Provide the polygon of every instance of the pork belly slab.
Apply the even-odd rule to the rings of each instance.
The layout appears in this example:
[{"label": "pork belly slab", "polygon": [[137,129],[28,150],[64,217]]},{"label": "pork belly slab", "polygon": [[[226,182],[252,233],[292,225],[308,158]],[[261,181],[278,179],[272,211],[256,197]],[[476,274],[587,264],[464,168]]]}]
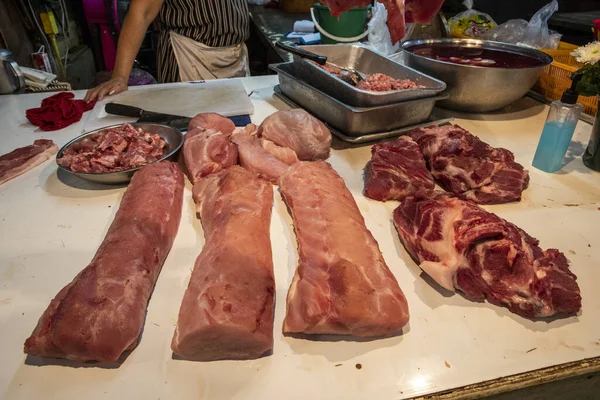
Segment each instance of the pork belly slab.
[{"label": "pork belly slab", "polygon": [[38,139],[31,145],[16,149],[9,153],[0,156],[0,185],[28,171],[46,161],[58,152],[58,149],[52,140],[42,139]]},{"label": "pork belly slab", "polygon": [[395,278],[387,267],[376,241],[366,226],[363,218],[350,192],[342,179],[327,162],[300,162],[291,166],[279,180],[280,189],[292,215],[298,243],[299,263],[287,296],[287,310],[283,328],[283,333],[334,334],[368,337],[386,336],[399,332],[408,321],[409,315],[407,302]]},{"label": "pork belly slab", "polygon": [[575,275],[569,270],[568,261],[564,254],[555,249],[542,250],[538,245],[538,241],[516,226],[481,208],[472,202],[461,200],[445,194],[428,197],[407,197],[394,212],[393,219],[401,239],[407,250],[425,272],[439,284],[449,290],[459,289],[469,298],[481,300],[486,298],[490,301],[506,305],[511,311],[526,317],[547,317],[556,314],[576,313],[581,307],[581,294]]},{"label": "pork belly slab", "polygon": [[274,281],[272,255],[269,231],[273,199],[272,185],[255,174],[239,166],[233,166],[204,178],[194,185],[193,195],[204,230],[206,242],[197,260],[181,305],[175,333],[172,342],[172,351],[183,359],[202,361],[225,359],[250,359],[259,357],[273,347]]},{"label": "pork belly slab", "polygon": [[506,149],[492,147],[456,124],[426,128],[421,128],[411,131],[410,135],[419,145],[429,168],[436,181],[446,190],[455,194],[460,198],[474,201],[479,204],[495,204],[519,201],[523,190],[528,186],[529,180],[528,171],[515,161],[513,153]]},{"label": "pork belly slab", "polygon": [[378,201],[396,200],[401,201],[408,196],[419,194],[426,195],[431,194],[434,188],[433,178],[427,168],[419,147],[409,136],[402,136],[395,140],[373,145],[371,152],[373,157],[366,168],[366,175],[364,192],[365,196]]},{"label": "pork belly slab", "polygon": [[295,152],[299,160],[309,161],[312,160],[324,160],[329,157],[332,138],[331,133],[327,127],[320,121],[302,109],[295,109],[287,111],[278,111],[267,117],[260,126],[257,133],[260,137],[271,141],[279,146],[290,148]]},{"label": "pork belly slab", "polygon": [[74,280],[61,290],[44,312],[31,336],[25,341],[24,350],[27,354],[44,357],[63,358],[80,361],[117,361],[123,352],[135,348],[145,320],[146,307],[163,264],[171,248],[179,226],[183,197],[184,177],[178,166],[170,162],[164,161],[143,167],[133,177],[126,191],[114,220],[91,263],[76,276]]}]

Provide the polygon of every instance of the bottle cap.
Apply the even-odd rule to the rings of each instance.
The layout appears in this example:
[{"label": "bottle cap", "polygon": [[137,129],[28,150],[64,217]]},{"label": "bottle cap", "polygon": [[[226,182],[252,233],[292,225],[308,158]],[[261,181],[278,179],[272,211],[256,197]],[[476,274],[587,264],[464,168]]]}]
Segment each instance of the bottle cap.
[{"label": "bottle cap", "polygon": [[576,90],[576,87],[582,77],[582,73],[578,71],[572,74],[571,77],[572,83],[571,87],[564,92],[561,98],[561,102],[567,104],[573,104],[577,103],[578,97],[579,96]]}]

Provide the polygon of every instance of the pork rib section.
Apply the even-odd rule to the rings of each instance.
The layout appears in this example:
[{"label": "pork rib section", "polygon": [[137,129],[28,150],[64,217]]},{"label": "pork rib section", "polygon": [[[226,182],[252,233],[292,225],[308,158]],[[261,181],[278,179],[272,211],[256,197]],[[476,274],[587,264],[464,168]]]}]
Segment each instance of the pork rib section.
[{"label": "pork rib section", "polygon": [[366,175],[364,192],[365,196],[378,201],[396,200],[401,201],[408,196],[419,194],[427,196],[434,190],[434,182],[431,174],[427,169],[419,147],[409,136],[402,136],[392,141],[373,145],[371,150],[372,158],[366,168]]},{"label": "pork rib section", "polygon": [[183,153],[189,179],[192,183],[196,183],[200,179],[210,174],[221,170],[238,163],[238,150],[236,145],[230,141],[231,133],[226,133],[212,129],[207,129],[199,127],[191,130],[186,135],[183,147]]},{"label": "pork rib section", "polygon": [[568,261],[564,254],[555,249],[542,250],[538,245],[538,241],[516,226],[481,208],[472,202],[441,194],[429,198],[408,196],[394,212],[393,218],[401,240],[412,257],[420,263],[420,267],[439,284],[449,290],[459,289],[469,298],[481,300],[486,298],[492,302],[504,304],[514,313],[527,317],[546,317],[558,314],[576,313],[581,307],[580,291],[574,274],[569,270]]},{"label": "pork rib section", "polygon": [[368,337],[386,336],[399,332],[408,321],[409,315],[407,302],[395,278],[387,267],[376,241],[366,226],[363,218],[351,194],[341,178],[327,162],[299,162],[290,167],[279,181],[280,189],[292,215],[298,243],[299,263],[287,295],[287,311],[283,327],[283,333],[324,334],[335,334]]},{"label": "pork rib section", "polygon": [[164,161],[143,167],[133,176],[114,219],[92,262],[76,276],[74,280],[61,290],[46,309],[32,335],[25,341],[24,353],[37,356],[69,359],[79,361],[117,361],[123,352],[135,348],[144,323],[147,304],[163,264],[170,250],[177,232],[181,216],[184,181],[183,175],[178,166],[170,162]]},{"label": "pork rib section", "polygon": [[53,140],[38,139],[31,145],[16,149],[9,153],[0,156],[0,185],[30,170],[46,161],[59,151]]},{"label": "pork rib section", "polygon": [[203,361],[223,359],[250,359],[259,357],[273,347],[274,282],[272,255],[269,231],[273,198],[272,185],[251,172],[239,166],[234,166],[201,179],[193,188],[193,195],[204,229],[206,242],[197,260],[180,309],[176,330],[172,342],[172,351],[184,359]]},{"label": "pork rib section", "polygon": [[419,145],[429,168],[436,181],[446,190],[456,194],[459,198],[471,200],[479,204],[496,204],[517,201],[521,199],[522,191],[528,186],[529,180],[528,171],[515,161],[513,153],[506,149],[492,147],[456,124],[426,128],[421,128],[411,131],[410,135]]},{"label": "pork rib section", "polygon": [[331,133],[327,127],[320,121],[302,109],[294,109],[287,111],[279,111],[266,118],[260,126],[258,130],[258,135],[263,138],[267,139],[280,146],[292,149],[296,154],[299,160],[309,161],[312,160],[324,160],[329,157],[332,138]]},{"label": "pork rib section", "polygon": [[[241,166],[253,172],[257,173],[262,177],[276,184],[278,178],[290,167],[282,160],[292,163],[296,162],[298,158],[292,157],[286,153],[284,148],[271,144],[263,144],[257,136],[244,133],[237,133],[232,136],[231,140],[237,147],[239,155],[239,162]],[[273,155],[275,152],[277,156]]]}]

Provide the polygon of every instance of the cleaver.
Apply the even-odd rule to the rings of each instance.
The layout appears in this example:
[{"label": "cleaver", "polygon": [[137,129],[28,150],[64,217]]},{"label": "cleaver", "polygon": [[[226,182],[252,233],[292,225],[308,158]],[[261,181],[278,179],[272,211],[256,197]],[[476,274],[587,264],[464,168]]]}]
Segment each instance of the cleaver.
[{"label": "cleaver", "polygon": [[[140,108],[132,106],[116,103],[107,103],[105,106],[106,113],[114,115],[138,118],[137,122],[144,123],[142,122],[150,123],[163,124],[172,127],[181,131],[187,130],[191,118],[187,117],[153,112],[144,110]],[[226,117],[233,121],[236,126],[243,127],[251,123],[251,119],[249,115],[241,115],[237,116]]]}]

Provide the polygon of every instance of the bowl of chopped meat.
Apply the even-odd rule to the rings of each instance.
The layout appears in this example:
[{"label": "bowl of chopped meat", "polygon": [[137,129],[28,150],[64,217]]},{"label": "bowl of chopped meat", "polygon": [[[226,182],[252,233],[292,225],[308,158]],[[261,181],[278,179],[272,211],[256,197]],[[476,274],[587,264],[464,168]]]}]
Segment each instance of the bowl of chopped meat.
[{"label": "bowl of chopped meat", "polygon": [[146,165],[160,161],[173,158],[183,145],[184,136],[179,130],[165,125],[146,123],[127,123],[101,128],[84,134],[72,140],[63,146],[57,154],[56,161],[60,169],[89,181],[107,184],[127,183],[136,171]]}]

